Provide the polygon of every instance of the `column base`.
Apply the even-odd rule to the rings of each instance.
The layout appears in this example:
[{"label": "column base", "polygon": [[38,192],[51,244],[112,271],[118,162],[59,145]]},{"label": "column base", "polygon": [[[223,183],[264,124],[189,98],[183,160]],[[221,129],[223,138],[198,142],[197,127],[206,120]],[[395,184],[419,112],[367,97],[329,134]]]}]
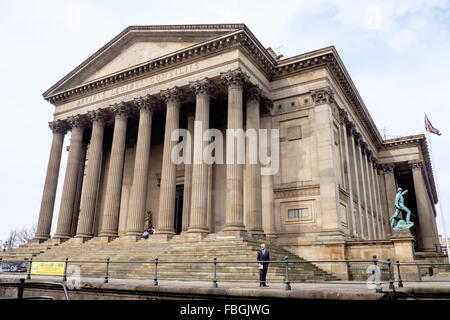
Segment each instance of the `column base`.
[{"label": "column base", "polygon": [[78,244],[82,244],[94,238],[91,236],[84,236],[80,235],[80,236],[77,235],[76,237],[71,239],[71,243]]},{"label": "column base", "polygon": [[36,244],[40,244],[45,242],[49,240],[51,238],[49,237],[47,238],[34,238],[29,241],[29,243]]},{"label": "column base", "polygon": [[54,237],[54,238],[47,240],[50,242],[48,243],[55,244],[61,244],[69,240],[70,238]]},{"label": "column base", "polygon": [[175,234],[165,234],[157,233],[150,236],[149,239],[152,239],[152,241],[159,242],[166,242],[170,240]]},{"label": "column base", "polygon": [[248,230],[247,232],[249,236],[250,236],[254,239],[259,240],[265,240],[266,238],[266,236],[263,231],[259,230]]},{"label": "column base", "polygon": [[186,231],[188,232],[183,233],[184,236],[188,238],[196,239],[200,240],[205,238],[209,235],[209,231],[207,231],[200,229],[193,229],[191,230]]},{"label": "column base", "polygon": [[245,229],[243,230],[242,230],[225,229],[225,227],[222,231],[218,232],[219,236],[233,237],[236,238],[248,238],[249,235]]},{"label": "column base", "polygon": [[118,238],[118,236],[116,235],[99,235],[99,237],[97,238],[99,242],[109,243],[110,242]]}]

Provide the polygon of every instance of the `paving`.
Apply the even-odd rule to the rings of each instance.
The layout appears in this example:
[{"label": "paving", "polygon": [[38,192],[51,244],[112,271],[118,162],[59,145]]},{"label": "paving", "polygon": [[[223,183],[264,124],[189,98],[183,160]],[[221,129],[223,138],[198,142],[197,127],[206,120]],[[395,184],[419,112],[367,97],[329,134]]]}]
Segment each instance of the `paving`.
[{"label": "paving", "polygon": [[[222,299],[226,298],[237,299],[304,299],[327,300],[379,300],[385,293],[390,291],[388,282],[382,282],[382,293],[376,293],[374,288],[369,288],[365,282],[345,281],[291,283],[291,290],[286,290],[284,283],[268,281],[269,288],[260,288],[258,283],[250,282],[218,282],[218,288],[213,288],[212,281],[192,281],[158,280],[158,286],[154,285],[153,280],[131,279],[109,279],[109,283],[104,283],[104,278],[81,278],[78,290],[70,291],[71,296],[75,292],[97,292],[100,299],[109,299],[113,293],[116,297],[122,295],[128,299],[133,296],[138,299],[148,297],[159,299]],[[396,282],[396,290],[419,295],[423,297],[429,296],[431,298],[450,298],[450,278],[444,278],[440,281],[406,282],[403,288],[399,288]],[[0,274],[0,281],[15,281],[20,278],[26,278],[26,274]],[[62,282],[61,277],[43,276],[32,276],[31,281],[45,281]]]}]

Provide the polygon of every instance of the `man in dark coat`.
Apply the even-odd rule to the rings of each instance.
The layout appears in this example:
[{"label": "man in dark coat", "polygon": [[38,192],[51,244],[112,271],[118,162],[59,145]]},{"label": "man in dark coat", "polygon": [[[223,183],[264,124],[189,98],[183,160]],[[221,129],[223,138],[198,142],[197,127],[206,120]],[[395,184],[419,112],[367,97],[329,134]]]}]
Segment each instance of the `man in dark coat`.
[{"label": "man in dark coat", "polygon": [[261,250],[258,250],[257,256],[257,260],[259,265],[260,271],[260,287],[267,287],[266,282],[266,277],[269,264],[270,258],[269,252],[265,249],[265,244],[261,244]]}]

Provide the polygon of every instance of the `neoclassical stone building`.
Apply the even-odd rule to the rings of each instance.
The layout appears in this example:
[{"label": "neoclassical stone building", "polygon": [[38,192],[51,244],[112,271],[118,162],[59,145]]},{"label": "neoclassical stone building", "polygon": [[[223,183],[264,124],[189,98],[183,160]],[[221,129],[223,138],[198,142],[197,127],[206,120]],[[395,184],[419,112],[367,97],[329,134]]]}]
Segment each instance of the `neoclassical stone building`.
[{"label": "neoclassical stone building", "polygon": [[[54,118],[50,125],[53,137],[35,241],[43,242],[49,239],[54,210],[57,226],[52,241],[86,241],[95,237],[109,241],[118,237],[131,240],[141,237],[146,219],[156,226],[158,237],[169,239],[178,234],[202,238],[213,232],[232,236],[264,238],[308,259],[335,258],[354,258],[377,252],[382,256],[402,256],[394,245],[399,238],[414,247],[414,252],[436,252],[440,250],[435,217],[436,192],[425,136],[418,135],[384,141],[334,47],[329,47],[281,60],[272,50],[264,47],[244,24],[219,25],[135,26],[127,28],[43,94],[44,98],[54,105]],[[171,151],[178,142],[169,139],[175,129],[184,128],[194,136],[194,121],[202,121],[203,129],[214,128],[224,133],[228,129],[279,129],[279,169],[274,175],[261,175],[261,164],[176,164],[171,161]],[[392,232],[389,219],[394,212],[394,198],[398,186],[409,189],[405,203],[416,216],[411,237],[401,237]],[[70,131],[70,144],[59,209],[54,207],[63,141]],[[194,159],[208,143],[191,148]]]}]

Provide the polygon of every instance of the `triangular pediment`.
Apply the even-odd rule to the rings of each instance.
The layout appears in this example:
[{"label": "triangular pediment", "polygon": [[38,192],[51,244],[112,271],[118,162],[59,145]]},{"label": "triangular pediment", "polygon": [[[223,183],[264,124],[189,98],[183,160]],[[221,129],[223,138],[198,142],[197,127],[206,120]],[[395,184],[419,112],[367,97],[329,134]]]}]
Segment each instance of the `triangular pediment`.
[{"label": "triangular pediment", "polygon": [[226,24],[224,25],[190,25],[168,26],[131,26],[126,29],[44,93],[44,97],[68,90],[129,68],[201,43],[236,31],[245,27],[243,24]]}]

